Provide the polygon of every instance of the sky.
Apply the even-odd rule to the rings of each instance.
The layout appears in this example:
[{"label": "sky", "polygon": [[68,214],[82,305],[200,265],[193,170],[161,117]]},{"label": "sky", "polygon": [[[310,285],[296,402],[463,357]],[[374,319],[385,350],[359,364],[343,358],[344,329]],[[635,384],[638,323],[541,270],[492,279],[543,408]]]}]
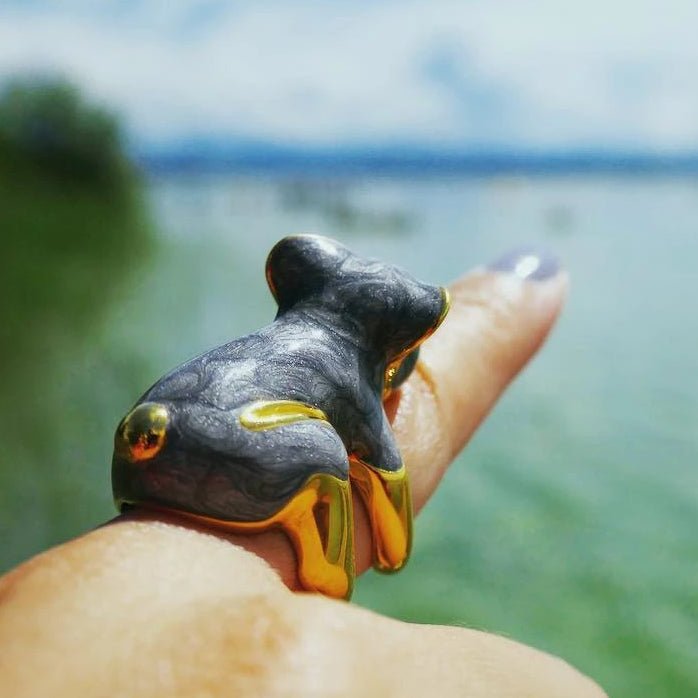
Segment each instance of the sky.
[{"label": "sky", "polygon": [[698,2],[694,0],[490,0],[312,1],[256,2],[172,0],[65,0],[61,3],[5,0],[0,7],[0,79],[28,72],[65,74],[93,98],[122,116],[130,141],[137,147],[166,147],[187,140],[229,141],[247,139],[309,147],[404,145],[429,148],[622,149],[667,152],[698,150]]}]

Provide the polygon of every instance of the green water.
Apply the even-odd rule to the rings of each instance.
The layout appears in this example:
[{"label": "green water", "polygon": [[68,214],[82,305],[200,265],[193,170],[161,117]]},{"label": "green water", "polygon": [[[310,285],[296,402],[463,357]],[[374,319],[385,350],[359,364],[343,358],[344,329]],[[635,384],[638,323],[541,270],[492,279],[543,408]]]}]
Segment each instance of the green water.
[{"label": "green water", "polygon": [[[13,367],[1,402],[0,529],[3,568],[111,517],[109,466],[114,425],[136,396],[165,370],[196,353],[269,321],[275,311],[261,272],[267,249],[283,234],[302,231],[322,232],[342,239],[361,253],[396,261],[427,280],[443,282],[521,242],[540,242],[558,251],[572,274],[572,289],[565,315],[544,350],[509,392],[447,476],[444,485],[417,521],[414,559],[403,573],[386,579],[369,573],[358,585],[356,602],[404,619],[465,625],[495,631],[559,654],[601,682],[613,696],[698,696],[698,468],[698,362],[695,357],[698,323],[695,307],[698,253],[698,182],[691,180],[554,179],[522,180],[342,180],[307,182],[195,176],[152,179],[147,196],[157,228],[154,241],[128,240],[120,255],[108,250],[87,260],[92,273],[81,282],[80,308],[57,292],[52,322],[28,341],[6,336],[4,351]],[[48,297],[77,273],[56,250],[57,272],[34,284]],[[12,326],[19,337],[25,323],[19,319]]]}]

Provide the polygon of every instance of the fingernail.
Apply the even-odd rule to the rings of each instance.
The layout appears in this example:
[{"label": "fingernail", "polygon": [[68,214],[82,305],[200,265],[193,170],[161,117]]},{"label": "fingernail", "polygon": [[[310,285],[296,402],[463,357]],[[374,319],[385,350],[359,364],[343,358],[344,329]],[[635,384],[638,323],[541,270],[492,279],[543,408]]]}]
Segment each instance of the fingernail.
[{"label": "fingernail", "polygon": [[531,280],[542,281],[554,277],[560,270],[560,263],[556,256],[544,249],[532,247],[520,247],[512,250],[500,257],[488,266],[488,270],[512,274],[523,280]]}]

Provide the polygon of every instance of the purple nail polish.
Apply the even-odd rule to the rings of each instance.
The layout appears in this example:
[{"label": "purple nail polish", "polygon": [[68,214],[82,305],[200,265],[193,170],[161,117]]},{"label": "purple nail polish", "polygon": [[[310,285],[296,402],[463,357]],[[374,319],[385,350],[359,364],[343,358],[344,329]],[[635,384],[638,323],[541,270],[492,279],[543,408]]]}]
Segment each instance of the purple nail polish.
[{"label": "purple nail polish", "polygon": [[560,271],[560,265],[558,259],[551,253],[541,248],[531,247],[518,247],[500,257],[488,266],[488,270],[512,274],[524,280],[535,280],[540,281],[552,278]]}]

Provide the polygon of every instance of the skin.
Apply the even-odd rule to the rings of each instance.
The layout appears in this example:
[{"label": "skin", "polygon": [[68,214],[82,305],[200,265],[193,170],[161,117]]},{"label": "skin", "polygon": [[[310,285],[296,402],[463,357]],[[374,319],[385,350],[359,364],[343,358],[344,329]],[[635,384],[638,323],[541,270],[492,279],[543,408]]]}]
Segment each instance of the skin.
[{"label": "skin", "polygon": [[[198,528],[186,520],[136,511],[26,562],[0,580],[0,688],[4,696],[103,696],[391,696],[545,697],[590,698],[606,695],[598,686],[559,659],[504,638],[464,628],[413,625],[389,619],[347,603],[293,591],[297,586],[294,555],[284,535],[273,531],[249,538]],[[451,285],[453,309],[437,334],[423,346],[419,366],[407,383],[389,398],[387,410],[411,478],[416,511],[426,503],[454,456],[460,451],[510,381],[542,344],[561,307],[568,284],[564,273],[545,281],[523,281],[511,275],[477,270]],[[369,531],[361,504],[355,500],[358,572],[370,566]]]}]

